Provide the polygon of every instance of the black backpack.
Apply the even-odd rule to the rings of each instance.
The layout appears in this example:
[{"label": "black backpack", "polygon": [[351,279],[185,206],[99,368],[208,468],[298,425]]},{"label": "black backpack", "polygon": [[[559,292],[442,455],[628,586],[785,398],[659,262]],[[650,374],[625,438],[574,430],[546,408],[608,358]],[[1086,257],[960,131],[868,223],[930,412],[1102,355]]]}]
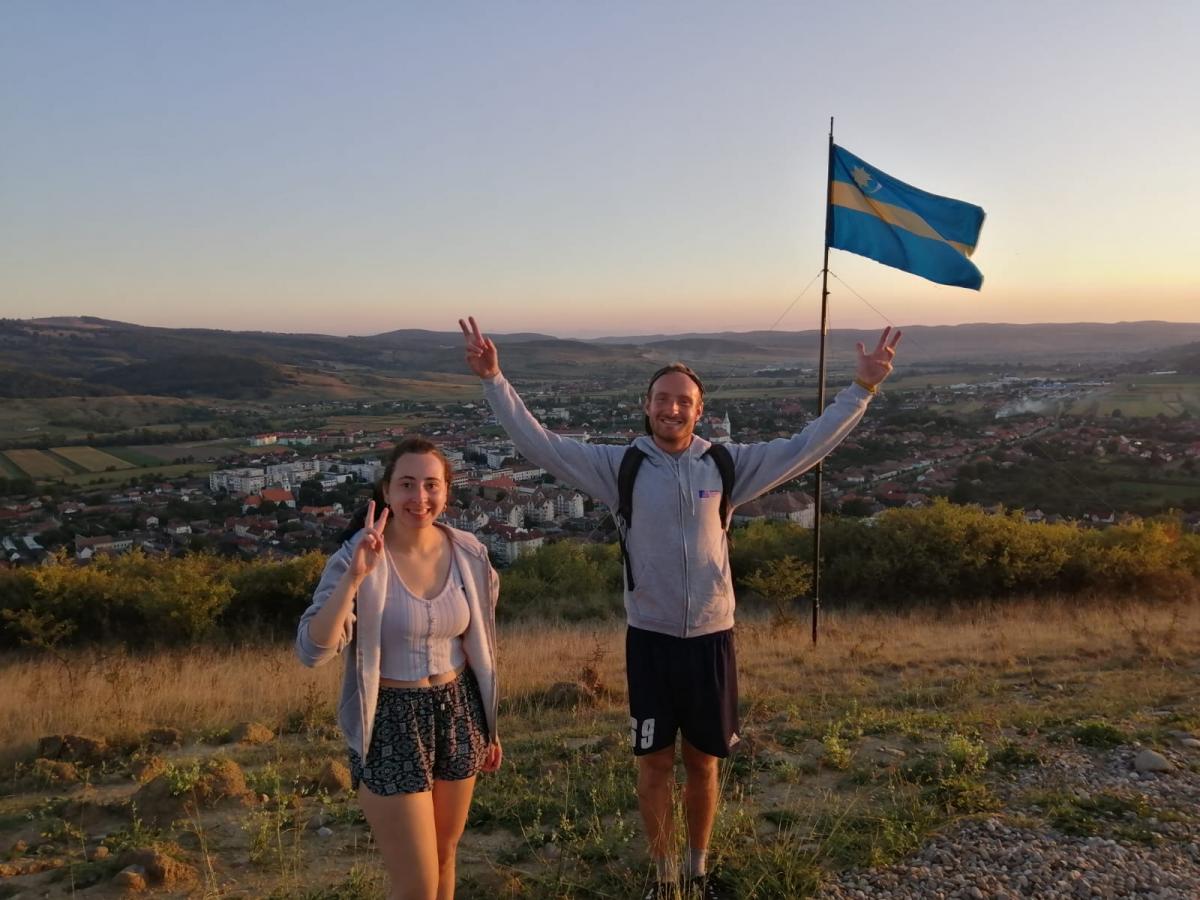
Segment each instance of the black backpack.
[{"label": "black backpack", "polygon": [[[638,447],[631,445],[627,449],[621,461],[618,473],[618,507],[615,515],[619,544],[625,567],[628,589],[633,590],[635,586],[626,536],[631,525],[634,482],[641,465],[648,455]],[[721,444],[711,444],[702,456],[710,456],[718,469],[723,484],[719,510],[722,527],[728,539],[730,520],[729,499],[733,490],[735,475],[733,459],[728,449]]]}]

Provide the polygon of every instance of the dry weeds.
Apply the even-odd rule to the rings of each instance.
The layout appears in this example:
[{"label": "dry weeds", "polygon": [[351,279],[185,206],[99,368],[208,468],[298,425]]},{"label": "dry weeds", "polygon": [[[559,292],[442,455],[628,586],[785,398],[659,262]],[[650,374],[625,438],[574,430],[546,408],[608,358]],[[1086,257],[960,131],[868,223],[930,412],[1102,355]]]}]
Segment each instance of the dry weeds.
[{"label": "dry weeds", "polygon": [[[1125,660],[1170,668],[1178,662],[1200,661],[1200,605],[1130,603],[1078,606],[1068,601],[1045,600],[943,613],[916,611],[906,614],[827,613],[820,640],[814,648],[806,621],[783,625],[745,615],[738,627],[737,649],[744,696],[802,689],[808,692],[844,688],[871,676],[951,675],[973,669],[1009,672],[1021,669],[1049,678],[1055,663],[1074,666],[1074,660],[1093,660],[1097,668]],[[71,678],[58,660],[11,655],[0,660],[0,758],[7,762],[29,755],[39,736],[52,733],[78,733],[117,736],[164,725],[202,734],[245,720],[282,721],[287,715],[334,703],[343,666],[340,660],[313,671],[298,665],[288,645],[253,648],[176,650],[142,657],[121,653],[80,653],[67,657]],[[624,625],[606,623],[569,626],[511,625],[500,631],[500,672],[505,695],[518,711],[523,700],[591,666],[613,694],[624,695]]]},{"label": "dry weeds", "polygon": [[[1040,741],[1067,742],[1083,722],[1152,741],[1168,727],[1200,728],[1200,605],[1126,602],[1084,606],[1063,599],[933,613],[917,610],[904,614],[830,613],[819,645],[811,645],[807,622],[787,624],[746,613],[738,628],[738,650],[747,748],[723,769],[723,806],[714,851],[747,880],[783,871],[789,891],[802,897],[826,869],[886,860],[911,851],[939,823],[970,810],[936,809],[927,802],[929,771],[904,772],[902,761],[986,760],[988,753],[1036,757]],[[301,790],[301,773],[341,750],[331,728],[341,661],[314,671],[300,666],[287,645],[165,652],[148,655],[78,653],[59,660],[12,655],[0,661],[0,756],[21,794],[0,805],[0,817],[37,819],[81,860],[85,841],[43,808],[50,800],[29,787],[36,741],[45,734],[78,733],[132,746],[152,728],[175,727],[184,733],[184,747],[167,756],[177,779],[214,751],[201,743],[246,720],[297,733],[264,746],[229,749],[254,786],[273,800],[234,819],[195,823],[192,855],[212,896],[378,897],[380,882],[368,836],[352,807]],[[509,625],[500,634],[507,769],[481,783],[462,853],[463,896],[619,896],[638,887],[643,861],[624,734],[623,624],[569,626]],[[558,709],[545,702],[548,687],[560,681],[583,681],[599,702],[586,708]],[[956,802],[993,803],[973,764],[955,775]],[[335,853],[302,828],[308,816],[324,807],[338,818]],[[133,789],[105,779],[130,776],[98,772],[100,791],[115,798]]]}]

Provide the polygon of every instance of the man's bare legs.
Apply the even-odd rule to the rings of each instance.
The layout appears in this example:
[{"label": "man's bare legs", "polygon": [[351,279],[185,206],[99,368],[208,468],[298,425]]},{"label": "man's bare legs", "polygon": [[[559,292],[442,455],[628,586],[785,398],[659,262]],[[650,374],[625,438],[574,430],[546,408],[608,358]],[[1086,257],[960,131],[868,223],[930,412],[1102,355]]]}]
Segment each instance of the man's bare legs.
[{"label": "man's bare legs", "polygon": [[[674,830],[672,795],[674,779],[675,747],[672,747],[637,757],[638,767],[637,791],[640,810],[647,838],[650,855],[655,862],[660,880],[669,880]],[[696,749],[685,738],[681,745],[686,778],[683,793],[684,812],[687,826],[689,850],[693,856],[706,853],[714,824],[718,795],[719,759]],[[694,857],[689,868],[696,865]]]}]

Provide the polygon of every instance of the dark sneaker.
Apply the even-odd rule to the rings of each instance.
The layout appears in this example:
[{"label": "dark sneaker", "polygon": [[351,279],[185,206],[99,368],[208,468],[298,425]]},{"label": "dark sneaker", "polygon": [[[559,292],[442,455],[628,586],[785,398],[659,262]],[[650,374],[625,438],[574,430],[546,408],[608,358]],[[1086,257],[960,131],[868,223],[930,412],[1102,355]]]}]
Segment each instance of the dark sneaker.
[{"label": "dark sneaker", "polygon": [[703,876],[697,876],[690,879],[688,883],[686,897],[690,900],[733,900],[733,894],[725,883],[714,872]]}]

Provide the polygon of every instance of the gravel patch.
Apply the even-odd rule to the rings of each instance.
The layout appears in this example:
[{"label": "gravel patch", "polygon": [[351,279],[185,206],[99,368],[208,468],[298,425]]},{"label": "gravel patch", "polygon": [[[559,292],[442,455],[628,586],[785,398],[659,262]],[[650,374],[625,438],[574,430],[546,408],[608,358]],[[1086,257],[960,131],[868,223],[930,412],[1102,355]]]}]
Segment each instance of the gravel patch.
[{"label": "gravel patch", "polygon": [[[1184,746],[1161,751],[1173,765],[1173,771],[1160,774],[1135,772],[1134,763],[1142,747],[1126,745],[1105,753],[1082,751],[1073,747],[1054,748],[1044,765],[1017,769],[994,787],[1005,803],[1005,812],[1020,816],[1020,825],[998,816],[958,823],[932,839],[915,857],[886,868],[846,872],[825,885],[817,896],[823,900],[865,900],[870,897],[912,900],[1020,900],[1027,898],[1189,900],[1200,898],[1200,776],[1188,767],[1197,763],[1196,751]],[[1084,804],[1097,797],[1116,797],[1150,806],[1150,816],[1128,814],[1104,825],[1136,824],[1151,840],[1134,841],[1105,836],[1078,837],[1062,833],[1051,827],[1029,827],[1028,820],[1041,812],[1027,800],[1039,792],[1060,792]]]},{"label": "gravel patch", "polygon": [[994,818],[968,823],[938,837],[910,861],[884,869],[846,874],[816,895],[824,900],[861,900],[884,897],[908,900],[1020,900],[1024,898],[1047,898],[1177,900],[1195,900],[1200,882],[1200,849],[1195,842],[1151,847],[1095,837],[1077,838],[1008,825]]}]

